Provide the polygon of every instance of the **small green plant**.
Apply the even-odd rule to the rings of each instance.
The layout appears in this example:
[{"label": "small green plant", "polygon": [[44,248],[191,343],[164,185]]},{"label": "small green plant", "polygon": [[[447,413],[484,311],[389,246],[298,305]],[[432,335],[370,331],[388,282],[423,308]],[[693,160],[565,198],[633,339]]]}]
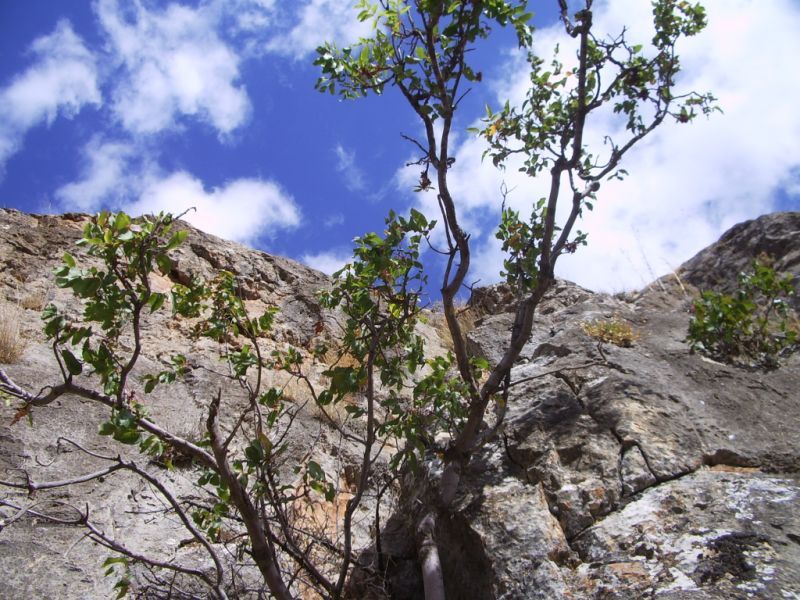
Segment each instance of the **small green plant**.
[{"label": "small green plant", "polygon": [[597,319],[591,322],[582,322],[581,327],[587,335],[600,342],[611,343],[621,347],[631,347],[639,338],[639,334],[632,328],[630,324],[622,320],[615,315],[612,319]]},{"label": "small green plant", "polygon": [[794,293],[791,275],[779,276],[771,265],[768,259],[761,257],[754,261],[752,271],[739,275],[739,288],[733,295],[706,291],[693,304],[687,339],[692,349],[727,362],[745,361],[772,367],[777,366],[777,358],[797,349],[798,337],[798,323],[797,318],[787,301]]}]

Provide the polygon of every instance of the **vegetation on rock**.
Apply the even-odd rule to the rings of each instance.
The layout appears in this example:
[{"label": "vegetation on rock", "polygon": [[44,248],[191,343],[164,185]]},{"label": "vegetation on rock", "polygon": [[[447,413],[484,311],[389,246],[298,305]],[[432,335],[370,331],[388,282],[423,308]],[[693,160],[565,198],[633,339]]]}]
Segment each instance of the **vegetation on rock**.
[{"label": "vegetation on rock", "polygon": [[615,316],[610,319],[599,319],[589,322],[585,322],[581,324],[583,331],[589,336],[601,342],[611,343],[621,347],[631,347],[639,336],[633,329],[630,324]]},{"label": "vegetation on rock", "polygon": [[772,267],[768,258],[761,257],[753,261],[752,270],[739,274],[739,289],[733,295],[705,290],[693,304],[687,339],[692,349],[728,362],[743,360],[766,366],[777,366],[777,359],[782,355],[796,350],[800,331],[797,317],[788,302],[794,291],[791,273],[781,277]]},{"label": "vegetation on rock", "polygon": [[15,306],[6,302],[0,303],[0,363],[10,364],[17,362],[21,356],[24,349],[24,341],[21,336],[20,327],[20,310]]}]

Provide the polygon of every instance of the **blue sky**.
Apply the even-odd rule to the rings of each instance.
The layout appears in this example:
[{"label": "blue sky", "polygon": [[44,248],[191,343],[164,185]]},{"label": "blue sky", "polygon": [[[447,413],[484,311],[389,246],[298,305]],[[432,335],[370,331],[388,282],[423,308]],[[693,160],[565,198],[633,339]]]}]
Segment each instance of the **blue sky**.
[{"label": "blue sky", "polygon": [[[419,170],[403,166],[415,153],[399,135],[420,132],[411,112],[391,89],[383,97],[347,102],[314,91],[313,49],[326,39],[345,44],[368,32],[344,0],[212,0],[179,2],[0,0],[0,205],[32,212],[96,211],[105,208],[142,212],[198,208],[186,217],[203,230],[330,271],[346,260],[353,236],[380,228],[387,211],[418,207],[436,217],[435,195],[412,193]],[[686,127],[666,126],[623,166],[632,174],[624,181],[602,186],[596,208],[580,227],[589,233],[589,246],[563,261],[559,274],[592,288],[609,291],[636,288],[673,269],[736,222],[775,210],[800,209],[800,77],[794,60],[800,55],[800,2],[796,0],[706,0],[711,26],[702,36],[684,43],[682,88],[715,92],[725,113]],[[527,76],[509,33],[499,33],[475,57],[485,77],[461,108],[452,186],[473,236],[475,280],[496,281],[501,258],[492,231],[498,220],[501,182],[513,189],[509,202],[521,208],[542,195],[544,182],[524,180],[512,169],[500,174],[481,162],[482,143],[463,131],[483,115],[483,105],[521,100]],[[611,34],[626,25],[634,38],[648,40],[649,3],[642,0],[595,2],[595,22]],[[563,57],[569,57],[569,46],[554,20],[555,0],[536,2],[537,47],[547,54],[559,43]],[[597,141],[621,127],[611,114],[602,114],[590,126]]]}]

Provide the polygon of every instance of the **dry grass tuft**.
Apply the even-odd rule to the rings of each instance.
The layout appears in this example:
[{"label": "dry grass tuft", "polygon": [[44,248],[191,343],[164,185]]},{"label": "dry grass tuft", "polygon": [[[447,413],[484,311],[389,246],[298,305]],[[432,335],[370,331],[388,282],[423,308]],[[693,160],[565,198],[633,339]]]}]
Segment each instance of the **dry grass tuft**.
[{"label": "dry grass tuft", "polygon": [[46,303],[46,296],[44,292],[33,292],[22,297],[19,301],[19,306],[24,309],[39,311],[42,311]]},{"label": "dry grass tuft", "polygon": [[612,319],[597,319],[591,322],[582,322],[581,327],[585,333],[597,341],[614,344],[621,347],[631,347],[640,337],[638,333],[634,331],[630,324],[622,320],[615,315]]},{"label": "dry grass tuft", "polygon": [[17,362],[21,356],[25,346],[20,330],[21,312],[17,306],[4,302],[0,302],[0,363],[9,364]]}]

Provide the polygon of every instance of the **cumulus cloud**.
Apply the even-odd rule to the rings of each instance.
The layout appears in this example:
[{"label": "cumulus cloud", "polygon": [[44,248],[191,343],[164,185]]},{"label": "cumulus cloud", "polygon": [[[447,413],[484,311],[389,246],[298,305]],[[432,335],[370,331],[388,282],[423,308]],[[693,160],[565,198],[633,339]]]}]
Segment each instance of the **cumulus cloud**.
[{"label": "cumulus cloud", "polygon": [[343,46],[355,42],[358,38],[368,36],[371,30],[371,23],[360,23],[356,18],[357,12],[354,2],[338,0],[310,0],[300,8],[295,19],[295,24],[289,31],[277,35],[268,42],[267,49],[274,53],[292,57],[297,60],[305,58],[324,42],[329,40]]},{"label": "cumulus cloud", "polygon": [[293,198],[274,182],[258,179],[238,179],[220,187],[207,190],[202,181],[184,171],[179,171],[148,183],[138,200],[125,208],[133,214],[145,214],[163,211],[179,214],[192,207],[197,209],[186,214],[183,218],[199,229],[226,239],[252,244],[263,238],[273,237],[277,232],[295,229],[301,222],[300,211]]},{"label": "cumulus cloud", "polygon": [[96,5],[98,19],[108,37],[110,51],[122,70],[123,79],[118,84],[113,94],[113,110],[124,127],[134,133],[150,134],[175,126],[180,116],[192,116],[208,123],[224,136],[247,122],[251,109],[246,89],[240,84],[239,57],[217,34],[219,11],[211,10],[202,5],[192,8],[178,4],[170,4],[165,8],[148,10],[141,2],[121,7],[117,0],[99,0]]},{"label": "cumulus cloud", "polygon": [[71,119],[86,105],[100,106],[102,102],[95,59],[82,40],[74,31],[69,21],[61,20],[51,34],[35,39],[30,48],[30,54],[36,58],[33,64],[24,72],[16,77],[5,87],[0,90],[0,170],[8,158],[20,149],[26,131],[42,122],[50,124],[60,115]]},{"label": "cumulus cloud", "polygon": [[273,181],[256,178],[240,178],[210,189],[201,179],[185,171],[166,173],[158,167],[156,158],[147,148],[132,142],[109,140],[96,136],[84,148],[81,176],[77,180],[59,188],[56,193],[60,209],[94,212],[104,208],[125,211],[134,215],[156,213],[162,211],[178,214],[194,207],[184,218],[200,229],[227,239],[255,245],[259,242],[274,237],[277,233],[296,229],[301,224],[301,212],[294,199],[279,185]]},{"label": "cumulus cloud", "polygon": [[[603,183],[594,212],[587,212],[577,227],[589,233],[589,246],[561,259],[557,273],[594,289],[614,291],[636,287],[673,269],[735,223],[773,210],[778,187],[790,196],[795,191],[800,157],[800,111],[796,111],[796,98],[800,97],[800,79],[787,75],[796,72],[795,57],[800,55],[800,41],[795,34],[800,26],[800,6],[788,0],[765,3],[752,0],[706,0],[710,23],[708,29],[679,48],[684,70],[679,79],[680,89],[714,92],[725,112],[686,126],[665,125],[630,154],[622,165],[631,175],[624,180]],[[484,283],[497,280],[502,258],[496,241],[489,233],[499,220],[500,186],[503,180],[511,191],[508,202],[523,210],[547,192],[547,177],[532,181],[517,172],[513,165],[502,175],[480,160],[483,144],[472,137],[458,144],[452,190],[459,201],[465,222],[476,229],[473,263]],[[637,0],[616,0],[594,5],[597,30],[618,33],[626,24],[631,39],[650,39],[649,4]],[[508,97],[519,101],[529,80],[524,62],[511,57],[501,78],[494,83],[499,102]],[[622,135],[622,126],[611,112],[601,114],[589,125],[588,138],[601,144],[603,134]],[[563,60],[568,63],[570,42],[556,27],[536,31],[543,52],[560,42]],[[416,200],[433,218],[439,214],[433,193]],[[402,171],[398,179],[407,184],[415,174]]]},{"label": "cumulus cloud", "polygon": [[329,275],[341,269],[344,265],[352,260],[352,251],[344,248],[335,248],[337,249],[323,251],[318,253],[305,254],[300,257],[300,261],[310,267]]},{"label": "cumulus cloud", "polygon": [[93,212],[98,210],[104,202],[118,204],[129,199],[136,191],[137,186],[141,184],[140,173],[132,171],[130,163],[139,154],[131,143],[125,142],[104,140],[99,136],[94,136],[83,150],[81,176],[79,180],[63,186],[56,191],[56,197],[62,205],[70,209],[86,212]]}]

